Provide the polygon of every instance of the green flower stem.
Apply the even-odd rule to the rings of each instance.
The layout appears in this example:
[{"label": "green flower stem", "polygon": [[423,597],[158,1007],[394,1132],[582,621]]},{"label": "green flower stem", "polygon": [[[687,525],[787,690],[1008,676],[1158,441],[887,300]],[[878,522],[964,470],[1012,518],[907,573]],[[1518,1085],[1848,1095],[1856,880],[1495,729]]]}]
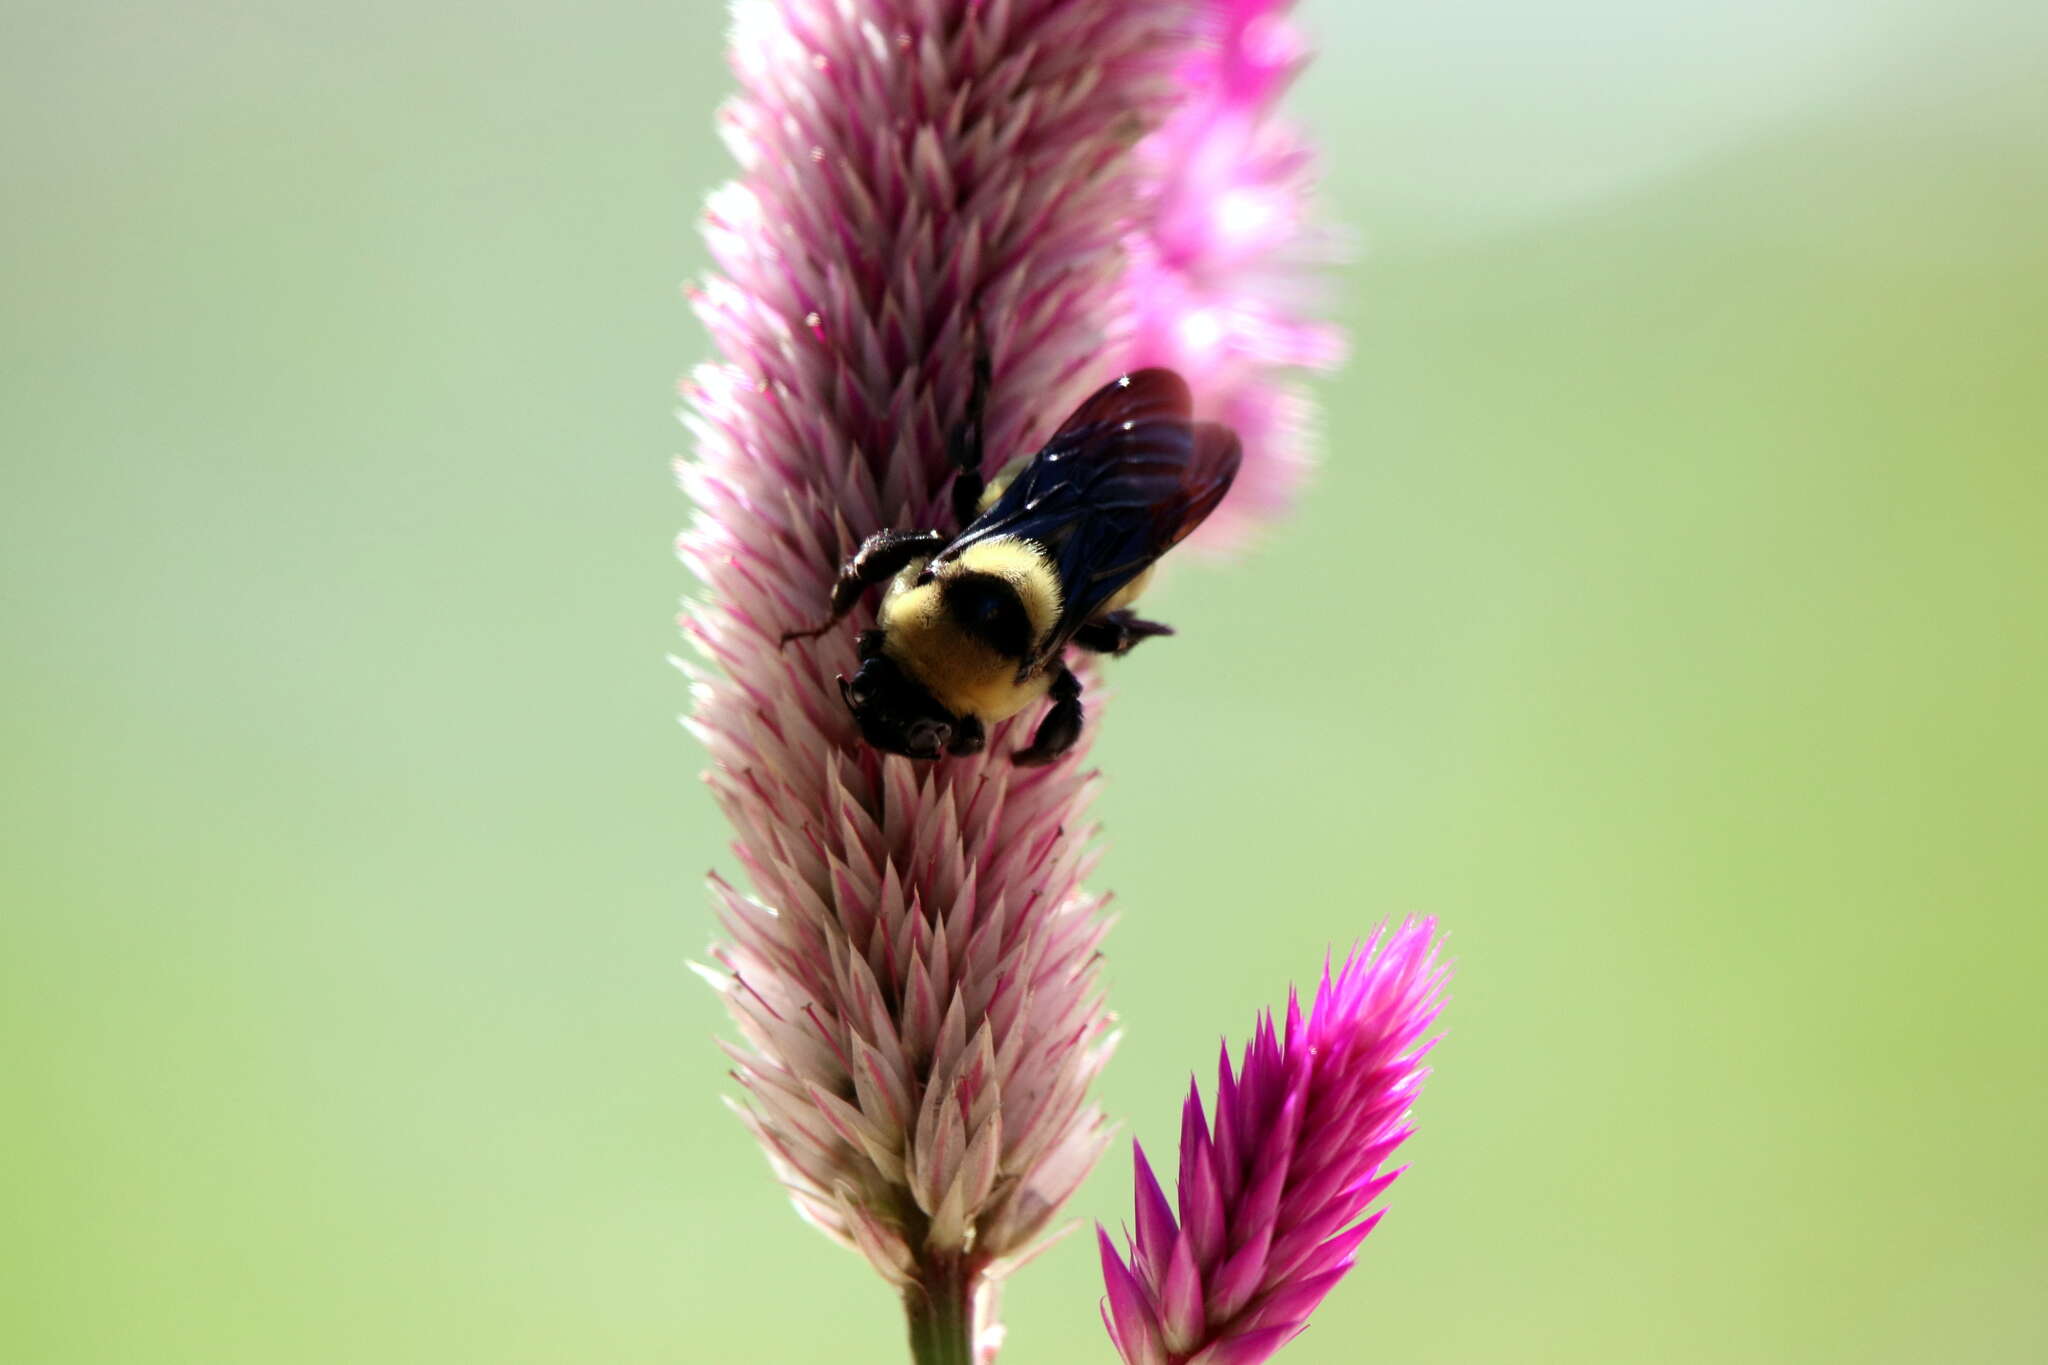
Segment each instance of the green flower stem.
[{"label": "green flower stem", "polygon": [[973,1325],[977,1272],[962,1261],[951,1259],[926,1264],[920,1282],[904,1293],[912,1360],[917,1365],[973,1365]]}]

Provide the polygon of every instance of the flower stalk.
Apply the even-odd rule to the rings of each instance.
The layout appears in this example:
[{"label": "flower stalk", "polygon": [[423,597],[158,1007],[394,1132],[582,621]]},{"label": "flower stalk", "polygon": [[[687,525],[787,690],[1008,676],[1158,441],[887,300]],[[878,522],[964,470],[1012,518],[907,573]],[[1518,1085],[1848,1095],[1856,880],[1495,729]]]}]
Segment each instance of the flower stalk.
[{"label": "flower stalk", "polygon": [[980,1273],[963,1260],[948,1258],[928,1263],[917,1283],[904,1292],[912,1361],[917,1365],[974,1365],[974,1328]]}]

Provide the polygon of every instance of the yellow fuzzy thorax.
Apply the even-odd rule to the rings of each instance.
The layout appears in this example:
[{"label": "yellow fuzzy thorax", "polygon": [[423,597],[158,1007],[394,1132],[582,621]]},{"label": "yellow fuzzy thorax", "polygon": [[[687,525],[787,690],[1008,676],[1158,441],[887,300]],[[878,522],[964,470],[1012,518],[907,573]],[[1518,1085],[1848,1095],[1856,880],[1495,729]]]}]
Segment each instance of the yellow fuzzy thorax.
[{"label": "yellow fuzzy thorax", "polygon": [[959,558],[940,565],[929,583],[917,583],[929,561],[911,563],[889,586],[879,613],[887,653],[954,715],[973,715],[991,726],[1019,712],[1044,695],[1048,682],[1042,669],[1020,681],[1017,675],[1025,660],[1006,656],[958,627],[943,610],[942,581],[955,574],[970,573],[999,577],[1012,587],[1024,607],[1034,640],[1043,638],[1057,620],[1061,601],[1058,581],[1040,546],[1012,537],[995,537],[968,548]]},{"label": "yellow fuzzy thorax", "polygon": [[958,559],[940,570],[941,576],[953,572],[978,573],[1005,580],[1017,592],[1031,624],[1034,639],[1042,639],[1057,621],[1062,603],[1059,580],[1042,547],[1031,541],[1001,535],[975,544],[964,551]]}]

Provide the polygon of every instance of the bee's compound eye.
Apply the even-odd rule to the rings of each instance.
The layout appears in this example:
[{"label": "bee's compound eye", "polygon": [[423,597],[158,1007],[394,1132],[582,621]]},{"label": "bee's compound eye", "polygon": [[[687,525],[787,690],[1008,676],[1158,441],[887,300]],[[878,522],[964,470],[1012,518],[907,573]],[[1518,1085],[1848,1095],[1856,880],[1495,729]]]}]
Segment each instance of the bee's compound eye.
[{"label": "bee's compound eye", "polygon": [[871,676],[863,672],[855,676],[847,690],[850,701],[857,706],[865,706],[873,701],[876,690],[875,682]]}]

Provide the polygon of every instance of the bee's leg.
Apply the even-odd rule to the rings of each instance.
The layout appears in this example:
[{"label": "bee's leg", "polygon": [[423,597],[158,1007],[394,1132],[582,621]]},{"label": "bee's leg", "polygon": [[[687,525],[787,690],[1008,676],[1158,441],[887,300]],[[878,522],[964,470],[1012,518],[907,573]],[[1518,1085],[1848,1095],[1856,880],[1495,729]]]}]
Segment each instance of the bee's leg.
[{"label": "bee's leg", "polygon": [[1048,692],[1053,704],[1040,722],[1030,746],[1013,754],[1013,762],[1021,766],[1043,766],[1056,762],[1072,748],[1082,735],[1084,718],[1079,679],[1061,664]]},{"label": "bee's leg", "polygon": [[960,717],[954,728],[947,752],[951,755],[960,756],[980,753],[986,747],[986,730],[980,719],[972,714]]},{"label": "bee's leg", "polygon": [[951,490],[951,506],[956,528],[964,528],[978,515],[985,482],[982,470],[984,455],[985,417],[988,393],[992,380],[992,360],[986,345],[977,339],[972,384],[966,414],[949,436],[948,455],[955,472]]},{"label": "bee's leg", "polygon": [[1104,614],[1084,624],[1071,637],[1073,643],[1092,652],[1116,655],[1125,654],[1144,639],[1175,634],[1174,630],[1165,624],[1141,619],[1131,612],[1121,610]]},{"label": "bee's leg", "polygon": [[897,574],[915,558],[933,555],[946,544],[948,538],[940,532],[902,532],[885,530],[871,535],[841,569],[831,592],[831,611],[826,620],[813,628],[783,633],[780,643],[785,646],[794,639],[817,637],[827,631],[848,613],[867,589],[885,582]]}]

